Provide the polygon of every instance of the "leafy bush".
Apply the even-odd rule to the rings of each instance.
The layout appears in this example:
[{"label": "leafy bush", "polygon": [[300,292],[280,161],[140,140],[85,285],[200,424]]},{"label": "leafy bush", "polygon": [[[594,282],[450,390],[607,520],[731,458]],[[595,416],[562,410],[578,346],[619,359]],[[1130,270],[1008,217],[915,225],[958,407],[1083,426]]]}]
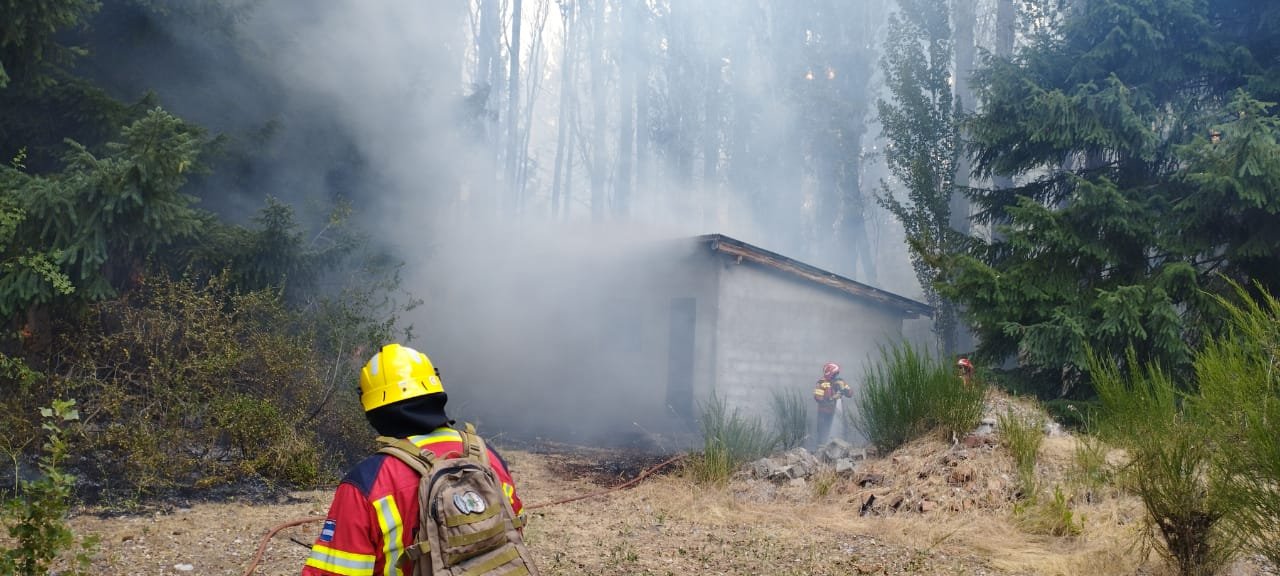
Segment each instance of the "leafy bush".
[{"label": "leafy bush", "polygon": [[1036,467],[1038,452],[1044,437],[1043,431],[1044,421],[1036,416],[1021,416],[1010,410],[998,416],[998,423],[1004,444],[1013,456],[1018,475],[1020,489],[1022,497],[1035,500],[1037,491]]},{"label": "leafy bush", "polygon": [[1217,478],[1242,500],[1239,514],[1230,519],[1229,529],[1252,549],[1280,567],[1280,532],[1276,529],[1280,515],[1280,395],[1280,304],[1274,296],[1261,291],[1261,296],[1255,297],[1236,285],[1238,304],[1219,299],[1230,320],[1230,331],[1222,337],[1210,339],[1194,361],[1201,394],[1191,404],[1207,421],[1209,431],[1217,440]]},{"label": "leafy bush", "polygon": [[808,433],[810,426],[806,399],[803,393],[790,389],[773,389],[771,393],[771,406],[778,442],[779,448],[786,450],[800,446]]},{"label": "leafy bush", "polygon": [[864,386],[855,409],[845,411],[844,417],[848,425],[860,431],[872,444],[885,451],[892,450],[911,440],[935,431],[947,434],[963,434],[977,424],[983,409],[984,389],[978,384],[965,385],[947,360],[904,341],[894,346],[880,348],[880,359],[867,369]]},{"label": "leafy bush", "polygon": [[[237,294],[229,291],[225,275],[202,282],[190,277],[172,281],[160,275],[141,278],[139,287],[124,296],[91,306],[81,329],[66,340],[57,377],[46,391],[33,391],[32,395],[62,393],[80,397],[88,415],[80,451],[113,456],[77,462],[101,496],[129,498],[256,479],[286,486],[313,486],[362,453],[370,437],[351,384],[355,379],[336,360],[319,357],[314,333],[303,329],[315,322],[285,308],[276,290]],[[30,402],[30,397],[0,399],[6,409]]]},{"label": "leafy bush", "polygon": [[713,394],[709,402],[700,407],[700,423],[704,442],[703,453],[689,463],[687,468],[697,482],[712,484],[722,484],[742,464],[769,454],[777,444],[777,438],[756,418],[745,417],[735,408],[729,411],[724,400]]},{"label": "leafy bush", "polygon": [[79,538],[67,527],[65,520],[71,506],[75,477],[61,469],[70,448],[64,434],[64,426],[80,419],[73,400],[55,400],[50,407],[39,410],[44,421],[42,425],[47,434],[38,466],[43,477],[38,480],[20,482],[18,495],[5,503],[3,520],[15,546],[0,551],[0,574],[13,574],[33,576],[46,574],[67,550],[77,547],[81,550],[73,558],[74,568],[58,572],[67,575],[88,574],[89,553],[97,543],[96,537]]},{"label": "leafy bush", "polygon": [[1183,575],[1209,575],[1228,562],[1238,550],[1238,539],[1229,529],[1228,521],[1239,506],[1238,496],[1228,485],[1214,481],[1215,446],[1207,440],[1210,430],[1180,410],[1178,393],[1171,379],[1156,366],[1141,367],[1133,353],[1128,354],[1129,370],[1124,375],[1114,361],[1103,360],[1088,352],[1089,367],[1102,402],[1100,429],[1105,438],[1127,449],[1132,461],[1120,471],[1123,484],[1141,499],[1145,508],[1145,545],[1151,546],[1171,560]]}]

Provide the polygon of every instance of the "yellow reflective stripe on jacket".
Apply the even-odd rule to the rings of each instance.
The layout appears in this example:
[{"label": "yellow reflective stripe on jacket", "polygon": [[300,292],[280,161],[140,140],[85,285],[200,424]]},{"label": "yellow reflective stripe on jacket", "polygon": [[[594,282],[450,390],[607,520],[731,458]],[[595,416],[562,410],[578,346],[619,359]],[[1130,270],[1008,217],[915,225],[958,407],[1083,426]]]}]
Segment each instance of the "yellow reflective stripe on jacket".
[{"label": "yellow reflective stripe on jacket", "polygon": [[384,569],[384,576],[395,576],[404,572],[397,567],[401,550],[403,549],[401,541],[402,519],[393,495],[389,495],[372,503],[377,513],[378,522],[382,533],[384,558],[386,558]]},{"label": "yellow reflective stripe on jacket", "polygon": [[306,561],[306,565],[324,571],[345,576],[370,576],[374,575],[375,556],[371,555],[352,553],[317,544],[312,547],[311,553]]},{"label": "yellow reflective stripe on jacket", "polygon": [[443,428],[426,435],[418,435],[407,438],[416,445],[421,448],[431,444],[446,442],[461,442],[462,438],[458,431],[451,429]]}]

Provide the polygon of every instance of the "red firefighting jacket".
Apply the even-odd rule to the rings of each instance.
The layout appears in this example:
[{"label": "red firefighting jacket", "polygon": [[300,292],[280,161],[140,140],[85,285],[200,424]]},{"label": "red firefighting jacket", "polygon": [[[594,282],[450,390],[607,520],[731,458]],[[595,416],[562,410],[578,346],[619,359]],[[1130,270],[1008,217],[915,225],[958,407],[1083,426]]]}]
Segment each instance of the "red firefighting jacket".
[{"label": "red firefighting jacket", "polygon": [[[325,522],[302,571],[303,576],[337,575],[346,576],[398,575],[412,573],[412,564],[406,561],[403,572],[395,565],[404,549],[414,543],[418,525],[418,497],[419,475],[396,457],[375,453],[350,470],[337,489]],[[412,436],[409,440],[441,457],[464,450],[459,433],[452,428],[442,427],[426,435]],[[522,520],[523,506],[505,464],[496,452],[489,448],[488,457],[517,516],[517,523]]]},{"label": "red firefighting jacket", "polygon": [[841,396],[846,397],[852,397],[852,391],[842,378],[835,378],[832,382],[825,379],[818,380],[814,390],[814,397],[817,404],[817,409],[819,413],[826,414],[834,414],[837,401]]}]

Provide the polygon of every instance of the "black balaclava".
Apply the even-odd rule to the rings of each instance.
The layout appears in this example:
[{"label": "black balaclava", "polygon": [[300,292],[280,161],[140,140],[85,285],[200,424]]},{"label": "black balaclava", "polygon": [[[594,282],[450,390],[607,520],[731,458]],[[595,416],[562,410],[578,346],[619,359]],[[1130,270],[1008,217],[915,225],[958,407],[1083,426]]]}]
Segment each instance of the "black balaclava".
[{"label": "black balaclava", "polygon": [[453,420],[448,417],[444,409],[447,399],[447,393],[439,392],[410,398],[382,406],[366,412],[366,417],[379,435],[399,438],[427,434],[439,427],[453,424]]}]

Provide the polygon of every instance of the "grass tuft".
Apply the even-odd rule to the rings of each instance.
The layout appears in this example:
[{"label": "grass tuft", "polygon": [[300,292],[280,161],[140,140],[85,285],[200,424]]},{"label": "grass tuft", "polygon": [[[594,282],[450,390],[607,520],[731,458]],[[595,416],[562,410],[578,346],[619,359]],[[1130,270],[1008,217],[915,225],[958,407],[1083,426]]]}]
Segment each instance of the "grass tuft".
[{"label": "grass tuft", "polygon": [[984,393],[982,386],[976,383],[967,385],[955,374],[950,362],[935,354],[904,341],[889,347],[881,347],[879,360],[871,364],[865,375],[865,384],[854,409],[845,411],[845,423],[859,431],[881,451],[890,451],[912,440],[936,431],[946,434],[964,434],[976,425],[982,413]]}]

